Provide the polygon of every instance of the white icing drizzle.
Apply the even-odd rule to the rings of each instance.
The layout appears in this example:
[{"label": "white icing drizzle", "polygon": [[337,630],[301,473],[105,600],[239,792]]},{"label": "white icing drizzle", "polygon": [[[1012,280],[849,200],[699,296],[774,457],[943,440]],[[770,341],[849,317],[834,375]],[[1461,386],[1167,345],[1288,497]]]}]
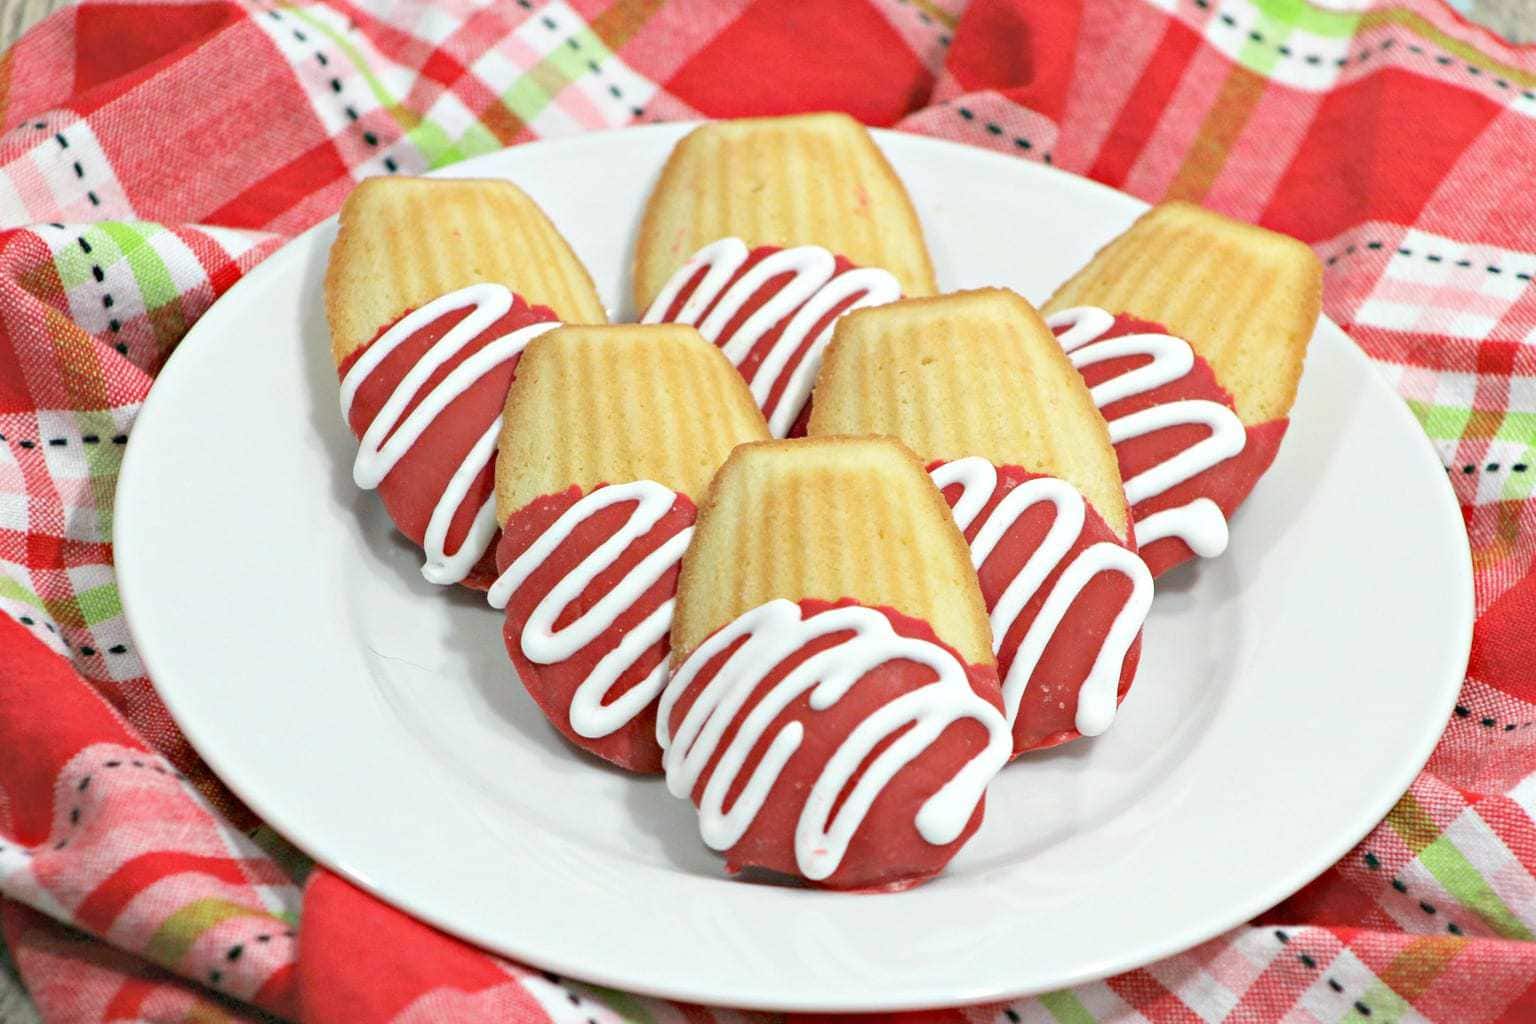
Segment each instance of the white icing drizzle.
[{"label": "white icing drizzle", "polygon": [[[700,800],[701,835],[710,848],[726,851],[745,835],[784,767],[802,742],[805,726],[794,721],[778,731],[727,813],[723,805],[748,759],[780,712],[805,692],[814,711],[834,706],[862,676],[891,660],[908,660],[934,669],[939,678],[878,707],[839,744],[806,795],[795,829],[795,856],[800,873],[810,880],[826,879],[837,870],[851,840],[879,794],[904,766],[922,754],[951,724],[970,717],[988,729],[988,744],[921,805],[914,822],[921,837],[932,845],[945,845],[959,837],[992,778],[1011,755],[1011,734],[999,711],[972,691],[964,667],[954,655],[934,643],[899,635],[883,613],[860,605],[828,609],[803,619],[797,603],[780,598],[748,611],[704,641],[678,669],[661,698],[657,730],[671,793],[689,798],[730,726],[738,731],[713,768]],[[816,638],[847,630],[854,635],[805,659],[767,691],[744,717],[740,710],[772,670]],[[674,706],[706,664],[742,638],[746,638],[697,694],[674,737],[667,726]],[[834,817],[831,808],[875,746],[906,729],[864,769]]]},{"label": "white icing drizzle", "polygon": [[[729,236],[705,246],[670,278],[644,315],[643,324],[661,323],[686,284],[702,269],[704,275],[672,322],[696,326],[704,337],[719,346],[732,363],[739,366],[763,336],[788,316],[787,324],[748,382],[755,399],[767,415],[771,432],[780,438],[786,435],[806,404],[824,351],[833,334],[833,323],[824,328],[792,371],[773,409],[766,407],[774,385],[816,324],[839,303],[863,292],[844,312],[900,299],[901,286],[894,276],[879,268],[854,268],[834,276],[836,257],[824,247],[802,246],[773,252],[732,283],[751,250],[743,240]],[[770,280],[785,273],[793,276],[728,337],[721,335],[747,302]]]},{"label": "white icing drizzle", "polygon": [[[1098,542],[1081,551],[1064,569],[1022,638],[1003,683],[1003,701],[1010,727],[1015,720],[1026,687],[1048,645],[1071,606],[1093,578],[1102,573],[1117,572],[1129,579],[1133,589],[1112,624],[1079,691],[1075,724],[1081,734],[1092,737],[1105,731],[1114,719],[1119,680],[1126,656],[1141,628],[1151,604],[1153,587],[1150,571],[1135,553],[1111,542]],[[970,544],[973,564],[979,571],[1003,537],[1029,509],[1044,501],[1054,505],[1054,515],[1046,535],[999,597],[990,615],[994,652],[1000,648],[1024,608],[1080,538],[1086,518],[1086,505],[1078,490],[1054,477],[1037,477],[1015,486],[999,501]],[[967,531],[993,497],[998,485],[998,469],[984,457],[967,457],[935,467],[930,474],[940,491],[957,483],[963,488],[952,512],[961,531]]]},{"label": "white icing drizzle", "polygon": [[[637,540],[647,534],[673,506],[677,493],[654,481],[642,480],[624,484],[598,487],[567,509],[500,575],[486,595],[493,608],[504,609],[514,593],[558,548],[578,526],[602,509],[625,502],[637,503],[623,526],[559,580],[537,605],[525,623],[519,640],[523,654],[536,664],[546,665],[564,661],[594,641],[680,560],[692,536],[693,526],[682,530],[639,561],[617,584],[577,618],[558,630],[553,627],[570,605]],[[664,658],[647,677],[610,703],[605,701],[615,682],[670,630],[675,599],[669,598],[639,624],[626,632],[615,648],[602,657],[574,692],[569,710],[570,727],[580,736],[594,739],[609,735],[630,722],[656,698],[667,680],[667,662]]]},{"label": "white icing drizzle", "polygon": [[[1194,365],[1194,352],[1187,342],[1167,334],[1140,333],[1099,340],[1113,325],[1115,317],[1107,311],[1090,305],[1060,311],[1046,319],[1052,329],[1066,328],[1058,340],[1076,368],[1130,356],[1150,356],[1152,361],[1096,385],[1090,391],[1100,410],[1127,397],[1143,394],[1186,375]],[[1124,482],[1131,505],[1160,494],[1242,452],[1246,442],[1246,429],[1232,410],[1216,401],[1182,400],[1161,404],[1109,422],[1111,440],[1114,444],[1172,426],[1199,424],[1210,428],[1210,436]],[[1200,556],[1213,557],[1224,552],[1228,542],[1228,525],[1218,505],[1208,498],[1199,498],[1185,505],[1161,511],[1135,523],[1137,543],[1143,547],[1166,537],[1178,537]]]},{"label": "white icing drizzle", "polygon": [[[358,389],[373,371],[407,338],[449,313],[471,306],[473,310],[436,341],[408,371],[363,434],[354,465],[354,482],[362,489],[376,488],[443,410],[484,376],[518,355],[535,337],[560,325],[554,321],[532,324],[491,341],[452,370],[420,402],[401,423],[401,415],[433,373],[511,309],[514,295],[503,285],[482,282],[441,296],[409,313],[363,351],[341,382],[340,402],[343,416],[348,418]],[[463,580],[484,555],[496,533],[493,498],[486,499],[458,550],[451,555],[444,551],[449,528],[471,485],[494,457],[502,420],[499,414],[456,469],[434,507],[422,540],[426,558],[422,573],[429,582],[448,585]]]}]

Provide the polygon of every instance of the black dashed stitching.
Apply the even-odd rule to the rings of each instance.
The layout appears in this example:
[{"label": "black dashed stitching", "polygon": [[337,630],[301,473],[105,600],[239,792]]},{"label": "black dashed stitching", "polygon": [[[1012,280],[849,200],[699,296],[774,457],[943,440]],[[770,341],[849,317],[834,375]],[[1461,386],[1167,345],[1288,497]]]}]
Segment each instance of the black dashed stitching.
[{"label": "black dashed stitching", "polygon": [[[1395,254],[1406,257],[1419,257],[1433,263],[1443,263],[1448,258],[1440,253],[1421,253],[1406,247],[1395,247]],[[1354,255],[1357,250],[1356,244],[1352,243],[1344,249],[1327,258],[1324,263],[1331,266],[1347,255]],[[1506,269],[1496,264],[1484,264],[1487,273],[1496,275],[1503,274]],[[1368,250],[1379,250],[1385,247],[1385,243],[1375,240],[1364,243],[1364,248]],[[1463,268],[1471,268],[1474,264],[1472,260],[1463,258],[1454,261],[1454,265]],[[1531,272],[1516,272],[1513,276],[1528,283],[1532,278]]]}]

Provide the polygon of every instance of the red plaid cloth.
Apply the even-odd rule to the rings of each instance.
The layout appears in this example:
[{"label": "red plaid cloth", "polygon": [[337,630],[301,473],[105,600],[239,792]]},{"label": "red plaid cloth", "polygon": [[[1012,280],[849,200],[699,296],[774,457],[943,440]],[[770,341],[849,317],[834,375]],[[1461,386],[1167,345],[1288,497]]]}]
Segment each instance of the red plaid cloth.
[{"label": "red plaid cloth", "polygon": [[0,60],[0,610],[0,919],[15,962],[48,1022],[260,1020],[264,1012],[313,1022],[677,1020],[731,1015],[586,989],[484,955],[412,921],[321,870],[301,889],[178,735],[144,675],[118,607],[111,566],[111,498],[124,443],[158,366],[208,303],[289,235],[331,213],[359,177],[414,172],[527,139],[660,119],[829,108],[1054,164],[1152,199],[1182,196],[1302,237],[1325,259],[1326,307],[1409,402],[1444,459],[1472,535],[1480,619],[1463,696],[1429,765],[1385,821],[1337,866],[1263,918],[1187,953],[1109,980],[1011,1005],[932,1014],[976,1021],[1480,1021],[1536,1019],[1536,500],[1536,52],[1507,46],[1430,0],[1052,0],[574,0],[360,6],[93,2],[56,14]]}]

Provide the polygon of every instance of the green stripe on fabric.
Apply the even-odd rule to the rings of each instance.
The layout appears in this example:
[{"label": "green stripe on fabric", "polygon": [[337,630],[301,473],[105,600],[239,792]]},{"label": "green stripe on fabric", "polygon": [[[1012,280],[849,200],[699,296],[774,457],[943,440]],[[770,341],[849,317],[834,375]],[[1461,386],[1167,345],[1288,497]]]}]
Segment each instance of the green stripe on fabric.
[{"label": "green stripe on fabric", "polygon": [[518,117],[526,122],[538,116],[553,98],[551,89],[539,73],[542,63],[517,79],[500,97],[502,103]]},{"label": "green stripe on fabric", "polygon": [[631,1024],[654,1024],[654,1018],[641,1000],[637,997],[617,990],[590,984],[581,984],[581,988]]},{"label": "green stripe on fabric", "polygon": [[423,153],[431,167],[440,167],[464,157],[441,127],[423,118],[402,116],[403,110],[398,100],[391,94],[382,81],[369,67],[362,53],[343,35],[337,32],[328,24],[301,8],[285,6],[280,10],[297,18],[323,35],[343,52],[361,76],[380,107],[398,124],[407,139]]},{"label": "green stripe on fabric", "polygon": [[150,243],[150,239],[165,230],[161,225],[150,223],[130,223],[118,221],[103,221],[97,226],[111,238],[127,262],[138,286],[146,309],[153,310],[179,299],[180,291],[174,282],[169,269]]},{"label": "green stripe on fabric", "polygon": [[502,102],[523,121],[530,122],[544,110],[559,92],[590,72],[589,62],[599,65],[612,55],[600,38],[588,29],[584,28],[560,43],[541,61],[516,80],[502,95]]},{"label": "green stripe on fabric", "polygon": [[165,920],[150,939],[144,950],[146,956],[163,965],[170,966],[177,964],[196,941],[205,931],[225,920],[236,917],[274,917],[264,912],[221,899],[212,898],[195,901],[181,908]]},{"label": "green stripe on fabric", "polygon": [[1264,42],[1246,41],[1239,51],[1238,60],[1251,70],[1267,77],[1272,75],[1281,58],[1277,47],[1289,42],[1291,33],[1287,24],[1268,15],[1261,8],[1259,18],[1254,28],[1263,38]]},{"label": "green stripe on fabric", "polygon": [[1254,7],[1267,17],[1296,29],[1320,36],[1334,38],[1347,37],[1353,35],[1361,21],[1361,15],[1329,10],[1307,3],[1303,0],[1254,0]]},{"label": "green stripe on fabric", "polygon": [[122,611],[118,592],[115,584],[104,584],[75,594],[82,615],[87,625],[92,625],[120,615]]},{"label": "green stripe on fabric", "polygon": [[[67,290],[84,283],[91,278],[90,268],[93,263],[92,256],[87,255],[76,243],[65,247],[55,254],[54,262],[61,285]],[[90,228],[81,234],[83,238],[93,232]],[[91,244],[91,240],[87,238],[87,244]]]},{"label": "green stripe on fabric", "polygon": [[1464,435],[1471,413],[1469,408],[1453,406],[1444,406],[1407,399],[1407,404],[1429,437],[1442,440],[1458,440]]},{"label": "green stripe on fabric", "polygon": [[1396,1024],[1411,1007],[1407,1002],[1392,989],[1384,984],[1377,982],[1363,992],[1357,1001],[1366,1007],[1369,1013],[1362,1013],[1354,1006],[1338,1020],[1352,1024]]},{"label": "green stripe on fabric", "polygon": [[1535,937],[1489,885],[1482,875],[1444,834],[1419,852],[1419,859],[1447,892],[1460,903],[1475,913],[1501,937],[1528,941]]},{"label": "green stripe on fabric", "polygon": [[557,68],[568,81],[573,81],[590,72],[589,61],[600,65],[612,55],[601,39],[585,27],[570,37],[547,56],[543,62]]},{"label": "green stripe on fabric", "polygon": [[1038,997],[1039,1002],[1062,1024],[1095,1024],[1095,1018],[1069,989],[1057,992],[1045,994]]},{"label": "green stripe on fabric", "polygon": [[1503,418],[1494,435],[1496,439],[1508,441],[1523,442],[1527,444],[1536,444],[1536,412],[1508,411],[1503,414]]},{"label": "green stripe on fabric", "polygon": [[44,610],[44,605],[39,596],[19,582],[8,576],[0,576],[0,598],[8,599],[25,603],[40,610]]},{"label": "green stripe on fabric", "polygon": [[96,531],[91,540],[104,543],[109,541],[112,535],[115,489],[124,449],[122,445],[110,443],[112,438],[121,432],[109,411],[102,409],[80,409],[75,412],[75,420],[82,436],[96,436],[98,443],[83,445],[89,476],[89,484],[96,515]]},{"label": "green stripe on fabric", "polygon": [[489,130],[480,123],[474,123],[469,126],[457,142],[456,147],[459,154],[466,158],[504,148],[503,143]]}]

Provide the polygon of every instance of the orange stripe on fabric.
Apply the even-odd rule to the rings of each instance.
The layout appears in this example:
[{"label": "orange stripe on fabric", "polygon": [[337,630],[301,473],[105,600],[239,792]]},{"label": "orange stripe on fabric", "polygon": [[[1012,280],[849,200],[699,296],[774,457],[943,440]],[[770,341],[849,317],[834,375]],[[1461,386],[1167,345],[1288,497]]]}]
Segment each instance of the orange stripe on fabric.
[{"label": "orange stripe on fabric", "polygon": [[604,44],[608,49],[615,52],[637,33],[651,17],[664,6],[664,0],[620,0],[590,21],[590,29]]},{"label": "orange stripe on fabric", "polygon": [[67,314],[49,306],[45,313],[46,330],[53,344],[56,363],[70,409],[104,409],[122,403],[122,397],[109,398],[105,372],[99,360],[99,347],[94,337],[71,320]]},{"label": "orange stripe on fabric", "polygon": [[14,49],[7,49],[0,57],[0,124],[5,123],[10,99],[11,84],[13,69],[13,59]]},{"label": "orange stripe on fabric", "polygon": [[1259,102],[1266,87],[1266,79],[1244,67],[1234,66],[1221,88],[1214,103],[1206,115],[1190,150],[1164,197],[1169,200],[1182,199],[1197,202],[1203,198],[1223,166],[1233,146]]},{"label": "orange stripe on fabric", "polygon": [[1379,975],[1381,981],[1408,1003],[1414,1004],[1466,945],[1466,940],[1448,936],[1425,936],[1409,944]]}]

